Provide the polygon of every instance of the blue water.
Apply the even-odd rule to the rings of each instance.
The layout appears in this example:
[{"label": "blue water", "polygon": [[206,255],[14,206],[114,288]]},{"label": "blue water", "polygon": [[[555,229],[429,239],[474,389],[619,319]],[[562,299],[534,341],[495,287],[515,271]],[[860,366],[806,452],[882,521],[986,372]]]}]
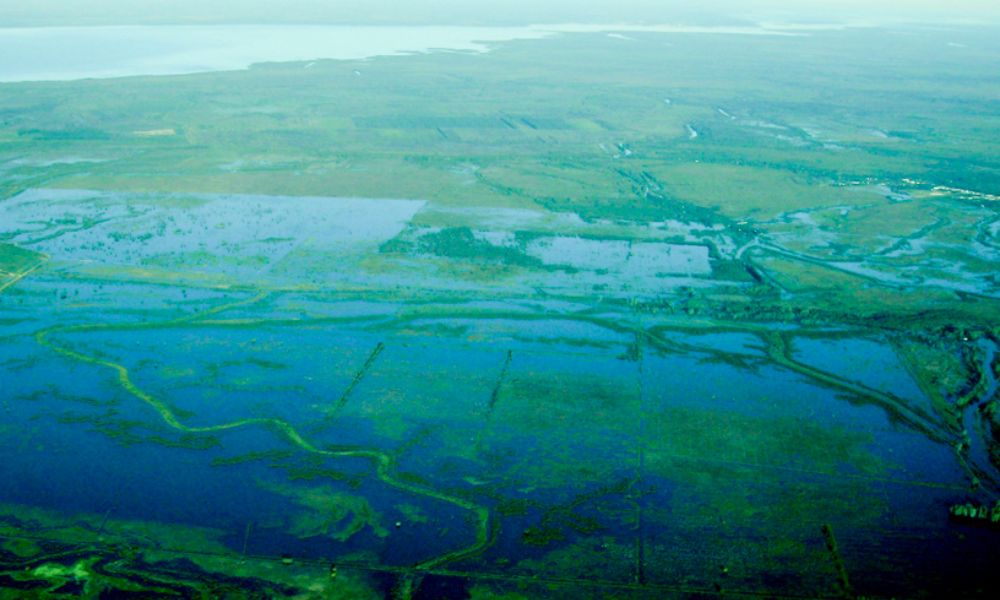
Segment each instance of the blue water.
[{"label": "blue water", "polygon": [[796,359],[804,363],[849,380],[854,380],[870,387],[925,406],[929,406],[928,400],[903,365],[890,344],[885,341],[857,338],[814,338],[800,337],[795,339],[794,346]]},{"label": "blue water", "polygon": [[[634,336],[568,317],[534,320],[436,317],[397,321],[393,318],[418,307],[296,295],[267,298],[213,315],[212,320],[280,318],[281,323],[183,325],[53,334],[54,340],[126,365],[135,384],[175,408],[185,425],[206,426],[255,417],[283,418],[319,447],[365,447],[393,453],[397,476],[488,506],[500,525],[495,543],[481,555],[452,566],[477,571],[571,577],[579,569],[604,581],[715,584],[720,563],[729,566],[728,584],[744,590],[784,588],[808,595],[826,586],[832,571],[818,526],[831,524],[859,581],[873,580],[893,562],[867,564],[872,545],[886,540],[905,553],[933,546],[964,552],[946,516],[949,503],[974,499],[953,449],[895,423],[883,407],[863,403],[769,362],[752,334],[668,335],[706,352],[672,353],[644,343],[641,356],[633,351]],[[447,502],[385,485],[365,458],[321,458],[293,447],[283,436],[259,425],[194,437],[219,443],[201,450],[165,446],[182,439],[154,410],[120,388],[111,369],[69,361],[38,345],[30,333],[53,323],[165,321],[252,296],[250,292],[211,292],[180,296],[169,287],[80,285],[86,300],[51,312],[40,311],[59,291],[59,282],[38,277],[4,298],[0,339],[6,442],[0,449],[6,475],[0,484],[0,500],[68,512],[211,528],[233,551],[241,552],[249,523],[248,553],[332,559],[353,554],[384,565],[409,565],[472,544],[476,531],[469,512]],[[295,536],[295,520],[307,510],[291,493],[314,490],[362,497],[373,507],[384,535],[370,526],[343,542],[326,535]],[[872,355],[865,363],[857,379],[885,387],[905,372],[886,368],[892,352],[868,341],[851,349]],[[127,445],[99,429],[125,420],[133,442]],[[213,465],[213,460],[279,450],[252,462]],[[764,567],[760,561],[788,543],[789,561]],[[558,551],[573,544],[586,564],[559,562]],[[99,306],[113,296],[126,310],[106,318]],[[340,402],[379,342],[384,347]],[[719,351],[740,353],[748,363],[719,361]],[[523,513],[501,516],[498,507],[519,502]],[[802,447],[774,445],[767,438],[774,432]],[[839,363],[812,361],[818,366],[847,375]],[[815,449],[796,430],[817,434]]]}]

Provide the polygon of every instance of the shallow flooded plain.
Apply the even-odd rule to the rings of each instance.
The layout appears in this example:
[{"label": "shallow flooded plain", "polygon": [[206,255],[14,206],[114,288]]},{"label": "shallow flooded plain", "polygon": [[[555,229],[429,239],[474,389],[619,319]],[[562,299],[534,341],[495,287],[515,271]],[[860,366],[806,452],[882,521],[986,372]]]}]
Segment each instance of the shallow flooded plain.
[{"label": "shallow flooded plain", "polygon": [[[357,64],[271,67],[236,74],[1,87],[4,193],[0,202],[0,462],[0,597],[159,597],[418,598],[971,597],[984,596],[998,554],[994,504],[1000,497],[996,188],[974,147],[969,170],[944,175],[906,153],[938,156],[944,143],[922,129],[909,151],[884,151],[907,128],[888,113],[870,122],[806,128],[807,103],[737,102],[659,74],[657,89],[605,91],[564,114],[501,93],[497,106],[466,108],[464,116],[435,114],[432,101],[392,115],[398,79],[418,67],[435,76],[434,93],[469,98],[543,56],[554,64],[596,45],[626,72],[573,73],[547,93],[564,99],[596,81],[619,82],[638,55],[610,44],[680,45],[783,49],[794,43],[827,50],[858,31],[758,42],[633,30],[626,39],[597,33],[514,43],[481,56],[434,54],[368,61],[378,80],[357,105],[358,90],[321,88],[312,77],[350,74]],[[101,86],[189,93],[199,109],[168,117],[156,111],[154,96],[133,97],[117,122],[94,115],[83,97],[110,93]],[[272,95],[254,86],[301,78],[310,84]],[[333,117],[316,106],[333,98],[349,107]],[[769,160],[733,162],[763,144]],[[996,79],[966,91],[972,104]],[[798,142],[766,141],[778,130]]]}]

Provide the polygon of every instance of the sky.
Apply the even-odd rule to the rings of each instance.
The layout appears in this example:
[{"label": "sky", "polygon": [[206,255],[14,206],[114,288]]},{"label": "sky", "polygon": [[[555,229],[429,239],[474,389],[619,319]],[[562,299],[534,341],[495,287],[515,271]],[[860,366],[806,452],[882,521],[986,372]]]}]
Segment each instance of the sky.
[{"label": "sky", "polygon": [[805,0],[527,0],[98,0],[0,0],[0,26],[27,26],[172,23],[318,23],[464,25],[523,25],[535,23],[604,22],[713,24],[733,20],[821,21],[886,23],[913,22],[1000,22],[1000,0]]}]

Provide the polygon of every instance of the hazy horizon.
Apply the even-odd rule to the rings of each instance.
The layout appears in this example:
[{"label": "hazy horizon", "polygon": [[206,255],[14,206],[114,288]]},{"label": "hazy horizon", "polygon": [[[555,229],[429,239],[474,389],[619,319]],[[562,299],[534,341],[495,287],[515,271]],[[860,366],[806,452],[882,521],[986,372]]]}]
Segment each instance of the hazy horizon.
[{"label": "hazy horizon", "polygon": [[614,4],[602,3],[583,4],[566,0],[549,0],[545,2],[509,1],[499,4],[476,0],[420,0],[403,4],[393,0],[349,0],[332,4],[318,0],[261,1],[241,2],[226,0],[207,3],[193,0],[142,0],[131,2],[120,0],[41,0],[29,4],[5,0],[0,2],[0,26],[39,26],[198,23],[276,23],[459,25],[520,25],[561,22],[606,22],[715,24],[760,21],[866,23],[879,24],[915,22],[948,23],[1000,23],[1000,6],[983,0],[959,0],[945,5],[929,0],[892,0],[873,3],[860,0],[803,0],[793,4],[771,0],[751,0],[744,2],[714,0],[694,6],[676,1],[628,0]]}]

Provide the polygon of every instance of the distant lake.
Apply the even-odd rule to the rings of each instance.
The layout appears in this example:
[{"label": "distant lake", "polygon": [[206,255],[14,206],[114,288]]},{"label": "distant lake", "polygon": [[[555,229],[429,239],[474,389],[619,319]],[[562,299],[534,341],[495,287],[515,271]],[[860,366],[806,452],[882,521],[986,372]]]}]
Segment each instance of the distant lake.
[{"label": "distant lake", "polygon": [[376,56],[440,50],[486,52],[494,43],[517,39],[537,39],[561,33],[584,32],[642,32],[788,35],[793,30],[784,26],[719,27],[602,25],[570,25],[514,27],[334,26],[276,25],[150,26],[22,28],[0,28],[0,82],[102,78],[142,75],[166,75],[244,69],[255,63],[305,61],[320,59],[362,59]]}]

